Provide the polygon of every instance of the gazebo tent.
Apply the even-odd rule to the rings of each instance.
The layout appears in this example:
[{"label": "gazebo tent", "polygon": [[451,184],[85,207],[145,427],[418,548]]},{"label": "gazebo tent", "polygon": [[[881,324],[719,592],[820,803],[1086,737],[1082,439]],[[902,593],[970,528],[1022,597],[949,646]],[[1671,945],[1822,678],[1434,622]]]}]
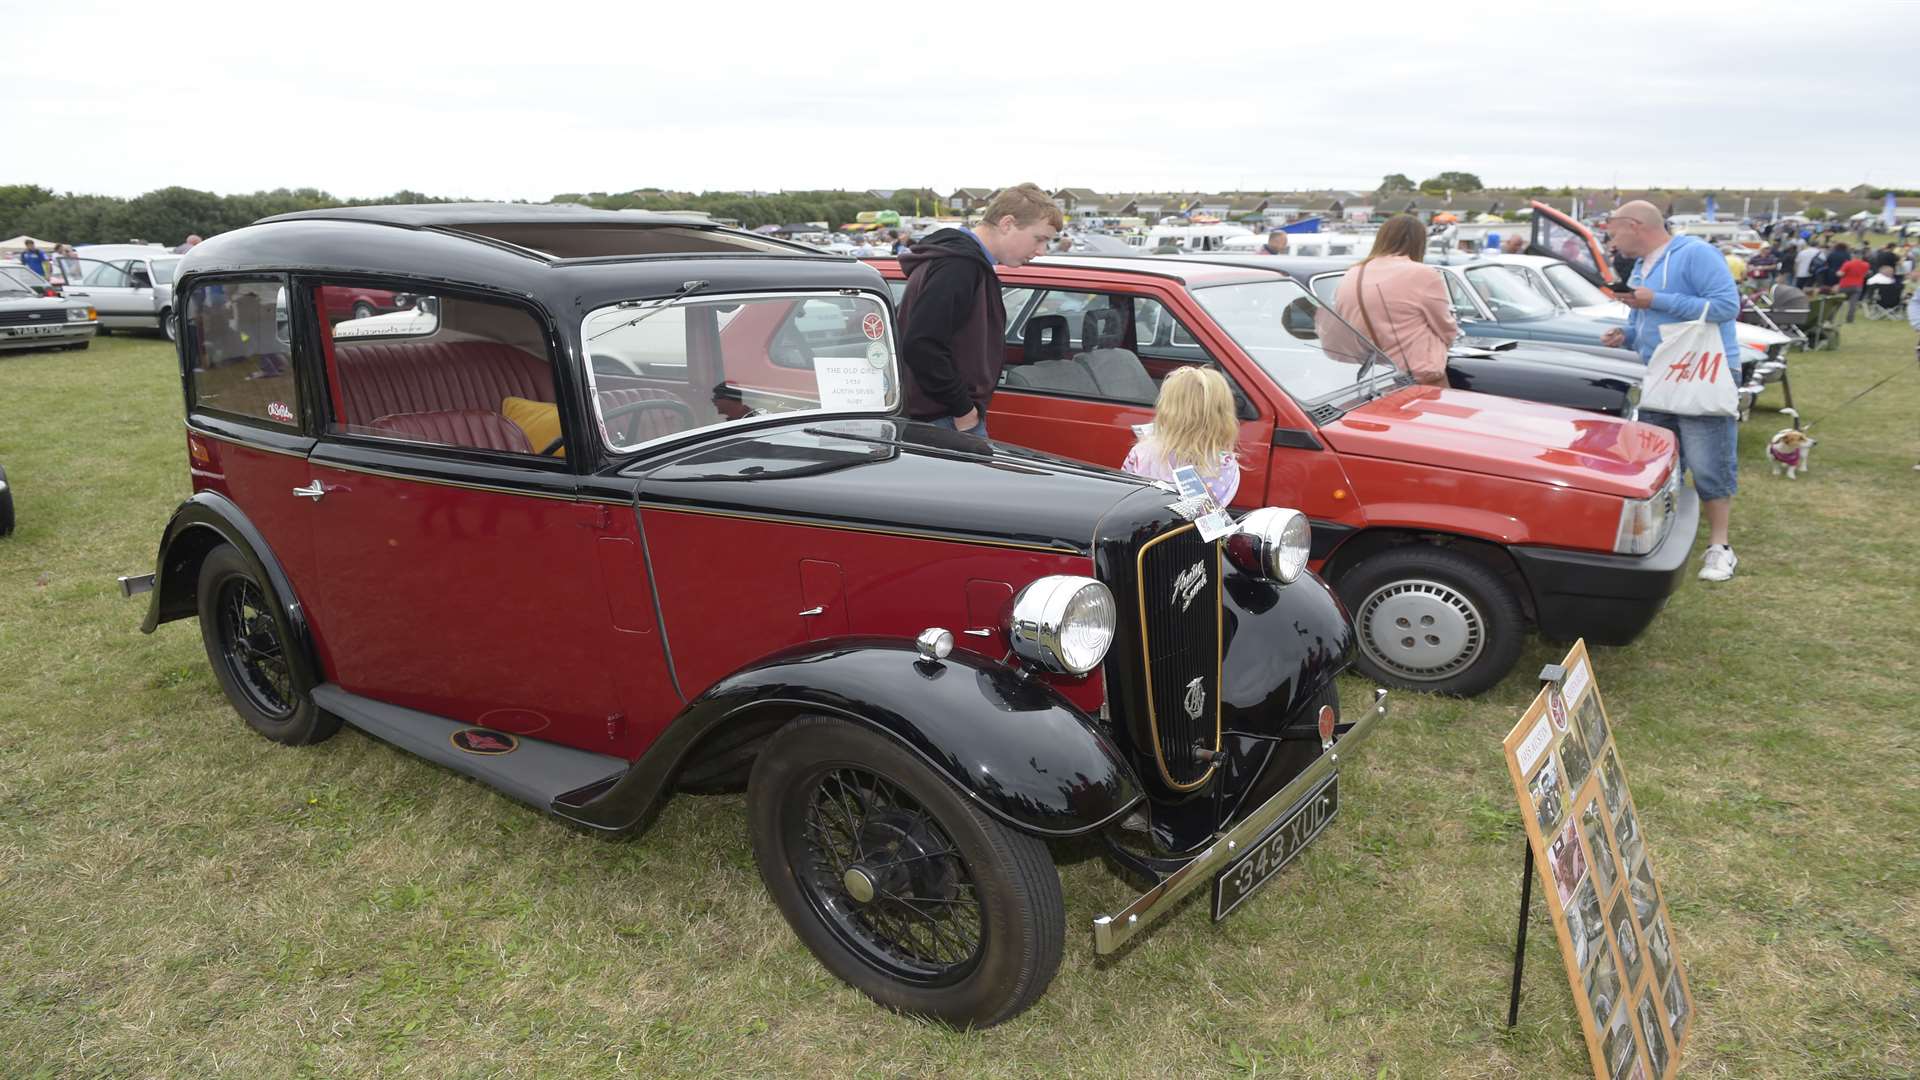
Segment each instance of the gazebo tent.
[{"label": "gazebo tent", "polygon": [[0,255],[12,257],[25,250],[26,242],[31,240],[36,247],[50,254],[56,245],[54,242],[23,234],[0,242]]}]

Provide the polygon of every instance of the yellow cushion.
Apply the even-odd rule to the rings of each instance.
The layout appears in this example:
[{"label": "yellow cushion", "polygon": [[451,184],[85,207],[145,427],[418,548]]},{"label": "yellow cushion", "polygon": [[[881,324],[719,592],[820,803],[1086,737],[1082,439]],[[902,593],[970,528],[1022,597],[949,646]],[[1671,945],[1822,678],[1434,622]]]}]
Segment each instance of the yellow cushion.
[{"label": "yellow cushion", "polygon": [[[503,399],[499,412],[523,430],[533,450],[536,454],[562,435],[557,412],[557,404],[509,396]],[[564,457],[566,452],[563,447],[554,456]]]}]

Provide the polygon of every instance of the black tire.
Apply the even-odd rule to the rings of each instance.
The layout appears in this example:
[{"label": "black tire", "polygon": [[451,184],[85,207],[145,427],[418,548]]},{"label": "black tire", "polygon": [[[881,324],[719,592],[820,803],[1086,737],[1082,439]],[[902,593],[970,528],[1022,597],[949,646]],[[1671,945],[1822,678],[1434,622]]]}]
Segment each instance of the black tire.
[{"label": "black tire", "polygon": [[370,304],[364,301],[354,303],[351,310],[353,318],[358,319],[370,317],[377,313],[375,308]]},{"label": "black tire", "polygon": [[177,338],[177,323],[171,308],[162,309],[159,318],[159,328],[164,339],[170,342],[175,342]]},{"label": "black tire", "polygon": [[800,939],[831,972],[887,1007],[961,1027],[989,1027],[1020,1013],[1043,993],[1058,969],[1064,947],[1065,917],[1059,877],[1044,843],[992,820],[913,754],[883,735],[841,719],[813,715],[792,721],[764,744],[750,778],[747,808],[755,858],[770,894]]},{"label": "black tire", "polygon": [[96,336],[101,337],[112,336],[113,328],[102,325],[96,328]]},{"label": "black tire", "polygon": [[1368,558],[1343,575],[1336,588],[1352,615],[1360,645],[1358,667],[1371,678],[1399,688],[1464,697],[1480,694],[1498,683],[1518,660],[1527,626],[1518,599],[1499,574],[1482,563],[1457,551],[1423,543],[1393,548]]},{"label": "black tire", "polygon": [[91,344],[91,338],[89,340],[69,345],[66,348],[70,351],[82,351],[88,349]]},{"label": "black tire", "polygon": [[205,556],[198,580],[198,611],[203,640],[213,671],[234,708],[250,726],[268,739],[293,746],[321,742],[338,731],[341,720],[320,710],[311,697],[311,684],[303,677],[301,665],[293,662],[294,641],[270,586],[258,578],[245,558],[232,546],[222,544]]},{"label": "black tire", "polygon": [[15,515],[12,490],[4,468],[0,468],[0,537],[8,536],[15,530]]}]

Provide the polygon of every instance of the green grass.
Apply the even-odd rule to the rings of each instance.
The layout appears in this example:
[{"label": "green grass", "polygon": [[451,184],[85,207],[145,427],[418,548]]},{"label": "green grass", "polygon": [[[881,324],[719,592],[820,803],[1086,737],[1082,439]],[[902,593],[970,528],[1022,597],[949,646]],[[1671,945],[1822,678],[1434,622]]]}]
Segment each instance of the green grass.
[{"label": "green grass", "polygon": [[[111,338],[82,353],[0,354],[0,458],[16,487],[20,531],[0,544],[0,1077],[585,1076],[655,1075],[1534,1077],[1581,1075],[1587,1060],[1560,961],[1538,903],[1520,1026],[1503,1027],[1522,832],[1499,743],[1534,690],[1528,676],[1559,651],[1536,642],[1498,691],[1470,703],[1402,695],[1396,715],[1348,773],[1342,818],[1295,866],[1220,927],[1193,903],[1113,960],[1095,959],[1086,926],[1129,892],[1086,848],[1063,852],[1071,948],[1050,993],[1026,1015],[984,1034],[955,1033],[883,1012],[826,974],[779,920],[753,870],[740,797],[674,798],[651,830],[630,843],[594,840],[352,731],[314,749],[286,749],[252,736],[220,697],[191,620],[139,635],[142,603],[118,598],[113,576],[150,569],[161,525],[186,490],[180,399],[169,350],[152,339]],[[1920,798],[1916,727],[1920,378],[1910,373],[1842,412],[1835,407],[1880,376],[1913,367],[1913,336],[1903,325],[1849,326],[1840,351],[1793,358],[1798,402],[1822,439],[1811,475],[1791,483],[1765,474],[1763,440],[1782,424],[1764,411],[1742,431],[1743,488],[1734,516],[1740,575],[1720,587],[1689,580],[1641,642],[1595,655],[1649,846],[1661,871],[1699,1009],[1685,1067],[1690,1077],[1893,1077],[1920,1071]]]}]

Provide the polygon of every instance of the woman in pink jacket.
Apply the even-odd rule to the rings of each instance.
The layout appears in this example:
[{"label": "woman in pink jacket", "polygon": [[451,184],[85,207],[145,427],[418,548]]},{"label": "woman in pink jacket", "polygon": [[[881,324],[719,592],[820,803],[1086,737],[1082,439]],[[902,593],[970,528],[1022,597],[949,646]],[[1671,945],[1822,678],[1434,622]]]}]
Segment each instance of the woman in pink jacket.
[{"label": "woman in pink jacket", "polygon": [[1440,272],[1422,265],[1426,243],[1426,231],[1416,218],[1399,214],[1385,223],[1376,236],[1371,253],[1342,278],[1336,297],[1334,309],[1347,323],[1366,335],[1419,383],[1446,385],[1447,351],[1459,331]]}]

